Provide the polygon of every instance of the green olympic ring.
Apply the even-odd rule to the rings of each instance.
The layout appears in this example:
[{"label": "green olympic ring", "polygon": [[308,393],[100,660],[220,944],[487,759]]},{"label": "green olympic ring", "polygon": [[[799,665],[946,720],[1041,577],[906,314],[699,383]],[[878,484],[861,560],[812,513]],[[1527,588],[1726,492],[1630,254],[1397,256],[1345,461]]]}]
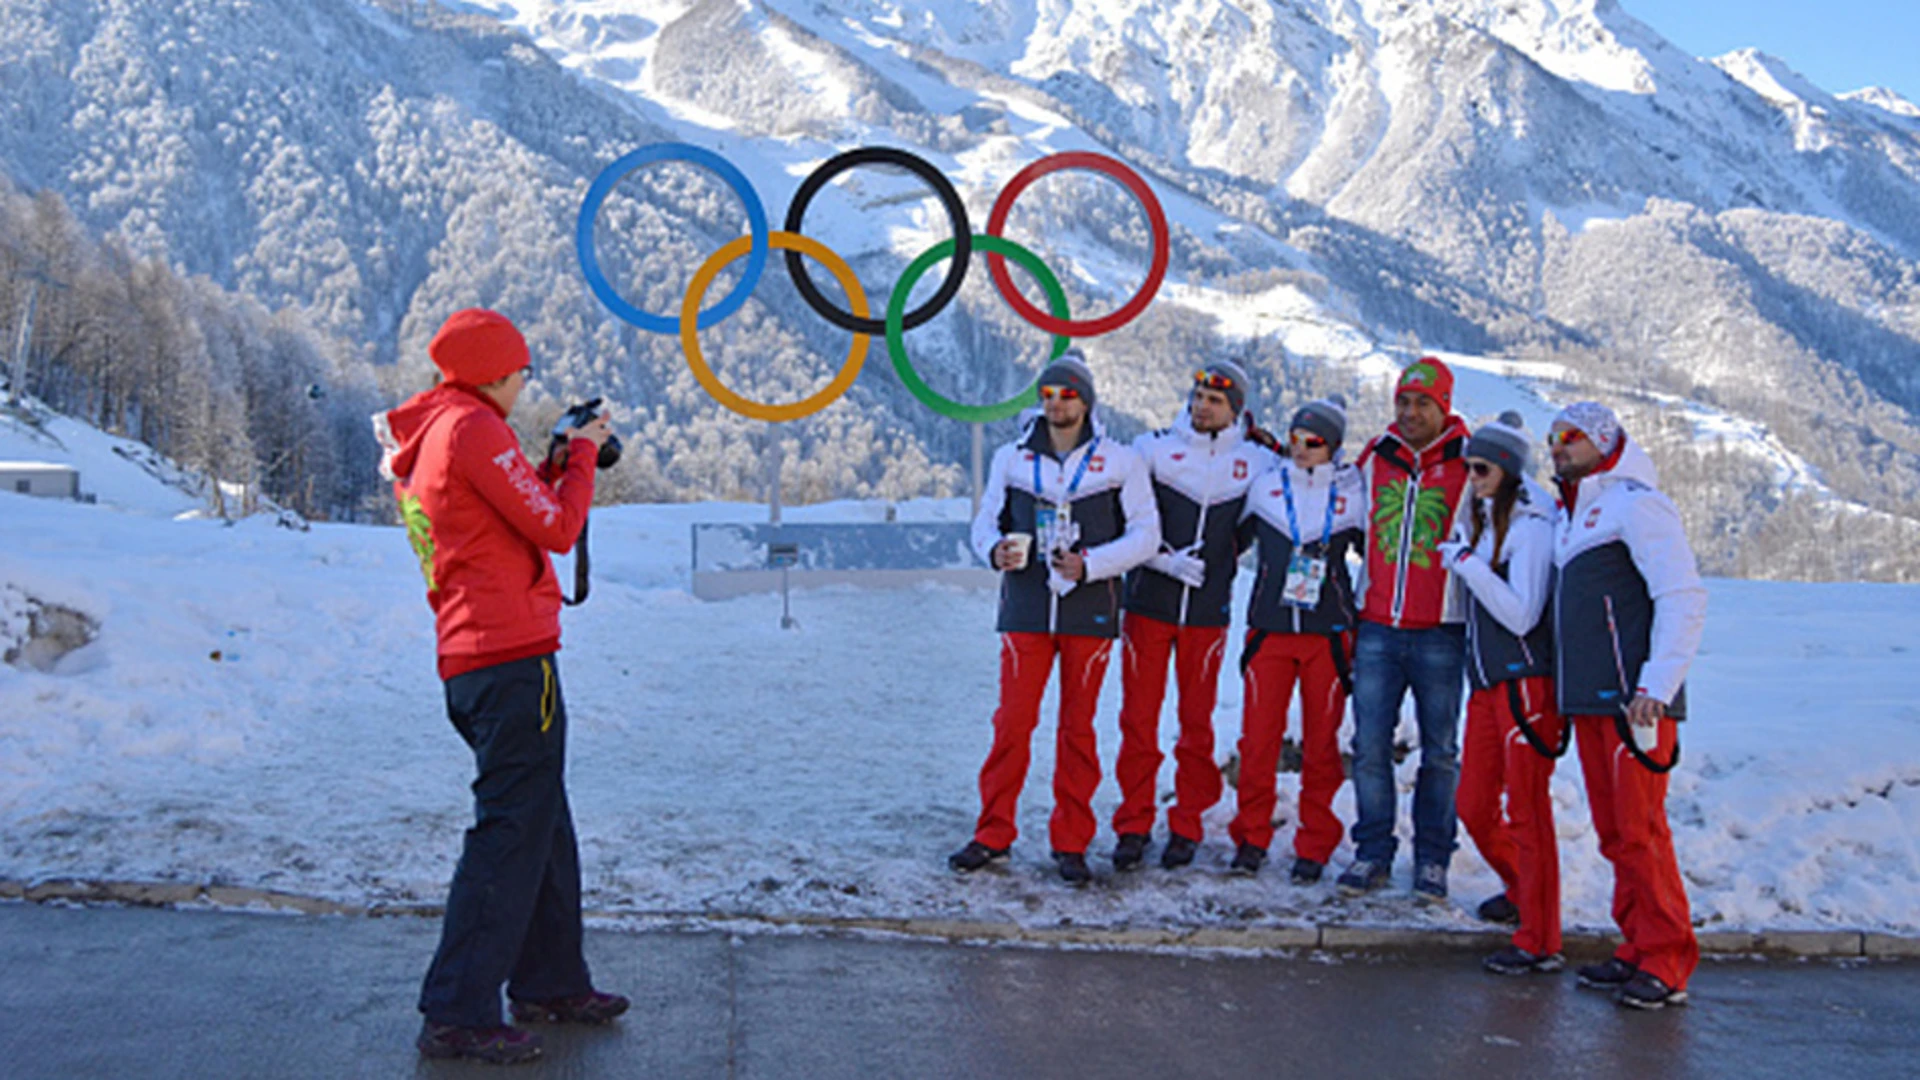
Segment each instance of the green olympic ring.
[{"label": "green olympic ring", "polygon": [[[885,316],[886,345],[895,371],[913,396],[935,413],[967,423],[988,423],[1010,417],[1037,401],[1034,381],[1004,401],[983,405],[970,405],[949,399],[929,387],[912,365],[906,349],[904,337],[906,307],[914,285],[931,267],[953,256],[956,244],[952,237],[935,244],[907,266],[890,297]],[[1012,259],[1030,272],[1045,291],[1053,317],[1062,320],[1068,319],[1068,299],[1056,276],[1037,255],[1013,241],[987,234],[972,234],[973,248]],[[1055,333],[1049,362],[1060,357],[1070,347],[1070,338]]]}]

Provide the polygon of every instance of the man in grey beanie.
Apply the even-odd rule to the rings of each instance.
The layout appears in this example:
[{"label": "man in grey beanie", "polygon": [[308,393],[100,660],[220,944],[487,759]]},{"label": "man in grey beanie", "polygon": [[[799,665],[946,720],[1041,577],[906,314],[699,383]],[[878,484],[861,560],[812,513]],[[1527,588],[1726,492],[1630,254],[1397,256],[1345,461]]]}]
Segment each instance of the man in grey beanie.
[{"label": "man in grey beanie", "polygon": [[1187,401],[1171,427],[1139,437],[1133,447],[1150,474],[1163,537],[1158,554],[1128,575],[1123,633],[1123,706],[1120,721],[1122,743],[1115,768],[1122,801],[1112,820],[1117,842],[1111,858],[1117,871],[1138,868],[1148,851],[1157,810],[1157,774],[1162,761],[1159,726],[1170,660],[1178,676],[1179,734],[1174,750],[1176,803],[1168,811],[1168,837],[1160,863],[1166,870],[1191,864],[1203,835],[1201,817],[1222,795],[1221,775],[1214,761],[1213,717],[1238,555],[1236,531],[1249,487],[1271,462],[1271,453],[1246,438],[1247,374],[1238,364],[1221,358],[1201,366],[1184,380]]},{"label": "man in grey beanie", "polygon": [[971,534],[978,557],[1003,574],[998,620],[1002,640],[999,706],[993,717],[993,744],[979,777],[982,806],[973,839],[948,859],[951,869],[971,873],[1007,858],[1017,832],[1017,802],[1026,777],[1032,736],[1039,723],[1041,702],[1057,655],[1061,673],[1054,788],[1055,804],[1049,829],[1054,861],[1063,880],[1078,887],[1092,879],[1084,854],[1098,827],[1090,803],[1101,777],[1093,722],[1113,640],[1120,630],[1119,578],[1160,548],[1159,518],[1148,473],[1131,447],[1108,440],[1090,411],[1096,398],[1092,371],[1077,349],[1071,349],[1044,370],[1038,382],[1043,414],[1028,422],[1019,438],[996,451]]}]

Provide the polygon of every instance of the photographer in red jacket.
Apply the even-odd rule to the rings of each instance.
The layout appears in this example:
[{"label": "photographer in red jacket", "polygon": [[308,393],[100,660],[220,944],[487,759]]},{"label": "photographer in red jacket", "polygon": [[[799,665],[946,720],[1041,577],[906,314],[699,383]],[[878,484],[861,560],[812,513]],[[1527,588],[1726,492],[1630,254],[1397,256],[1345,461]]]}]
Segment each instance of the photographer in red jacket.
[{"label": "photographer in red jacket", "polygon": [[510,321],[491,311],[468,309],[450,316],[428,347],[443,382],[374,420],[386,453],[381,469],[394,486],[436,617],[439,666],[450,720],[476,756],[475,825],[467,831],[447,902],[442,938],[418,1002],[426,1021],[416,1044],[424,1055],[516,1063],[540,1056],[540,1038],[502,1023],[500,989],[505,982],[516,1020],[604,1023],[628,1009],[627,999],[594,991],[583,956],[578,855],[564,783],[566,717],[555,657],[559,647],[561,591],[547,552],[567,552],[580,534],[592,500],[596,454],[610,434],[605,416],[566,432],[566,445],[536,472],[506,420],[525,385],[529,349]]}]

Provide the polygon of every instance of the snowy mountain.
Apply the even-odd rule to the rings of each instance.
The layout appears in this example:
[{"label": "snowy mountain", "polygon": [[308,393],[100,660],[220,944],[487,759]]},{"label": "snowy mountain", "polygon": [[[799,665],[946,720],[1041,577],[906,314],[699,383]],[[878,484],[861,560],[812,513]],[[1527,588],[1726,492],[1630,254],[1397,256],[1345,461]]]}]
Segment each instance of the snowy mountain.
[{"label": "snowy mountain", "polygon": [[[1509,394],[1619,398],[1637,408],[1698,527],[1738,521],[1748,541],[1790,509],[1798,544],[1845,514],[1920,515],[1920,136],[1911,105],[1882,90],[1835,96],[1755,51],[1704,61],[1684,55],[1607,0],[580,0],[319,0],[296,6],[228,0],[0,0],[0,162],[22,188],[60,192],[88,226],[304,317],[389,371],[392,392],[424,382],[424,341],[450,308],[484,302],[528,328],[543,402],[607,391],[638,448],[613,485],[625,497],[750,496],[759,490],[765,427],[718,410],[693,381],[676,342],[627,328],[582,288],[571,224],[588,181],[625,149],[669,137],[715,148],[742,166],[777,222],[801,176],[834,151],[866,143],[908,146],[953,176],[979,229],[996,192],[1021,165],[1058,149],[1103,149],[1147,172],[1173,223],[1173,267],[1158,303],[1133,327],[1089,344],[1122,433],[1164,423],[1192,358],[1228,352],[1248,360],[1276,410],[1306,394],[1345,389],[1363,429],[1385,419],[1378,382],[1417,347],[1560,374],[1466,397],[1470,416]],[[961,490],[967,431],[925,412],[886,370],[864,373],[844,402],[782,431],[789,499]],[[744,227],[732,194],[703,176],[671,166],[623,184],[598,220],[603,266],[636,303],[671,312],[695,266]],[[1147,239],[1132,203],[1111,184],[1080,176],[1046,180],[1023,199],[1008,230],[1062,271],[1076,312],[1109,310],[1139,283]],[[749,396],[790,401],[826,383],[847,342],[805,309],[776,268],[741,315],[702,337],[722,376]],[[849,259],[879,299],[909,259],[946,233],[945,219],[912,181],[865,170],[818,199],[806,228]],[[943,393],[983,401],[1016,387],[1043,347],[976,274],[953,310],[913,334],[913,357]]]},{"label": "snowy mountain", "polygon": [[1845,100],[1871,105],[1898,116],[1913,119],[1920,119],[1920,105],[1916,105],[1892,90],[1882,87],[1870,87],[1839,95]]}]

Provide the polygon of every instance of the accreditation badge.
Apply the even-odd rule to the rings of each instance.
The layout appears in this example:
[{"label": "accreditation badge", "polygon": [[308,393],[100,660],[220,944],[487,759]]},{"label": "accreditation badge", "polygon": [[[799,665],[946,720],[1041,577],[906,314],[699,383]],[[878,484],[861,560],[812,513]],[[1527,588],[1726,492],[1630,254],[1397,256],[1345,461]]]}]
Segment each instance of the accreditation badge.
[{"label": "accreditation badge", "polygon": [[1318,606],[1326,577],[1327,561],[1323,558],[1307,556],[1296,549],[1290,559],[1281,597],[1283,603],[1296,608],[1311,610]]},{"label": "accreditation badge", "polygon": [[1035,529],[1036,537],[1043,550],[1050,553],[1070,550],[1078,538],[1072,519],[1071,504],[1059,505],[1039,501],[1035,510]]}]

